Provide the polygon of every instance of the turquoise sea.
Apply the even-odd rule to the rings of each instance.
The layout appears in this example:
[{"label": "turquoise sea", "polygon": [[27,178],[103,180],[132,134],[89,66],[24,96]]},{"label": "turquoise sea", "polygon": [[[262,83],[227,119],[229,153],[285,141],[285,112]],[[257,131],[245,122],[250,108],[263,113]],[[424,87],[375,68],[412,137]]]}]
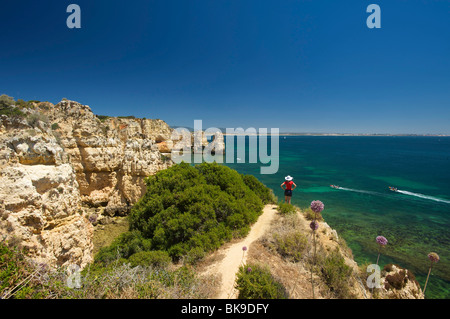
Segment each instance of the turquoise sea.
[{"label": "turquoise sea", "polygon": [[[385,236],[389,241],[380,258],[380,266],[393,262],[412,271],[423,288],[430,263],[426,255],[432,251],[439,254],[440,260],[433,268],[426,291],[426,298],[450,298],[450,137],[345,136],[279,136],[279,169],[276,174],[266,175],[260,174],[261,163],[248,164],[248,154],[258,149],[249,149],[247,142],[246,159],[241,158],[239,162],[226,165],[242,173],[255,175],[259,180],[272,189],[279,200],[285,199],[280,185],[286,175],[292,175],[298,187],[293,194],[292,203],[301,207],[308,207],[312,200],[321,200],[325,205],[323,215],[327,223],[343,237],[353,252],[355,260],[360,264],[367,262],[375,263],[378,253],[375,238],[379,235]],[[400,192],[391,192],[389,186],[397,187]],[[339,185],[340,189],[331,189],[330,184]]]}]

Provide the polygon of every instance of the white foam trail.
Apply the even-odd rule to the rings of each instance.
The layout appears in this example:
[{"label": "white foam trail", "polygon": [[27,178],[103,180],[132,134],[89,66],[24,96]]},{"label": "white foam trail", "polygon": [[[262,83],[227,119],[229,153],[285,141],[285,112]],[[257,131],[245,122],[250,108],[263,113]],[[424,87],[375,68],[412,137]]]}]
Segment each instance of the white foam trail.
[{"label": "white foam trail", "polygon": [[[348,191],[354,192],[363,193],[371,195],[378,196],[386,198],[396,198],[398,199],[399,197],[394,194],[388,194],[370,191],[361,190],[348,188],[342,187],[338,187],[338,189]],[[403,200],[412,201],[416,200],[415,199],[404,197],[406,198],[401,198]]]},{"label": "white foam trail", "polygon": [[[438,198],[432,196],[428,196],[423,194],[420,194],[402,190],[397,190],[398,193],[401,193],[407,195],[418,197],[422,199],[432,200],[438,202],[450,204],[450,200],[446,200]],[[369,191],[354,189],[342,187],[338,187],[337,189],[348,191],[356,192],[385,197],[396,198],[401,198],[396,196],[395,194],[387,194]],[[401,199],[411,201],[415,199],[409,199],[405,197]]]},{"label": "white foam trail", "polygon": [[397,192],[407,195],[414,196],[425,199],[429,199],[430,200],[441,202],[450,204],[450,201],[438,198],[431,196],[429,196],[422,194],[415,193],[407,191],[401,190],[397,190]]},{"label": "white foam trail", "polygon": [[350,188],[338,187],[338,189],[349,191],[363,193],[374,195],[382,195],[379,193],[368,191],[353,189]]}]

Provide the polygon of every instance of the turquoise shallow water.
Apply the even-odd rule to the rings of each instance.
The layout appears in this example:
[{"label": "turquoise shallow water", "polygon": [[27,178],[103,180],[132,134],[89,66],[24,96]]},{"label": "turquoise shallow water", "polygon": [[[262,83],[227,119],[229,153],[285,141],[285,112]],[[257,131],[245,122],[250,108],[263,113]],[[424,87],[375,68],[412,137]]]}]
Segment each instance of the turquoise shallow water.
[{"label": "turquoise shallow water", "polygon": [[[294,177],[294,181],[298,186],[293,195],[292,202],[301,207],[308,207],[312,200],[321,200],[326,205],[323,215],[329,225],[346,240],[358,263],[375,262],[377,257],[376,235],[384,235],[389,242],[380,259],[380,265],[395,263],[413,271],[422,287],[425,282],[429,264],[427,254],[432,251],[437,252],[441,259],[433,268],[426,292],[426,298],[450,298],[450,137],[363,137],[291,136],[279,138],[279,171],[274,175],[260,175],[261,163],[244,163],[226,164],[242,173],[254,175],[274,191],[280,200],[284,198],[280,185],[288,174]],[[395,193],[388,190],[389,185],[397,188],[403,193]],[[332,189],[329,184],[339,185],[343,189]]]}]

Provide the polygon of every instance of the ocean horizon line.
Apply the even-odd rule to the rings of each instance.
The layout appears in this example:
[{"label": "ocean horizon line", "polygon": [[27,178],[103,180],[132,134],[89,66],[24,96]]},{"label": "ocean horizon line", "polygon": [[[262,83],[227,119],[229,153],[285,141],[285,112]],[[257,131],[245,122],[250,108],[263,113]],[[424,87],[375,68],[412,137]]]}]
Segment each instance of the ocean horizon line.
[{"label": "ocean horizon line", "polygon": [[[450,137],[450,134],[422,134],[406,133],[402,134],[380,133],[299,133],[281,132],[276,135],[283,136],[389,136],[396,137],[394,136],[403,137]],[[224,135],[231,135],[240,136],[244,135],[251,136],[268,135],[272,135],[268,131],[267,134],[263,134],[257,133],[256,134],[250,133],[234,133],[230,134],[226,133],[221,133]]]}]

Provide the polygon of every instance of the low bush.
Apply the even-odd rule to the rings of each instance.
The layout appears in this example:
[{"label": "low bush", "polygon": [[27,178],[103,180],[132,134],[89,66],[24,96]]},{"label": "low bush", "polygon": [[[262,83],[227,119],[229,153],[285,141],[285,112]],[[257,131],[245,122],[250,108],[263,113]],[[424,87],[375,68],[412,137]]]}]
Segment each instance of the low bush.
[{"label": "low bush", "polygon": [[[129,216],[130,226],[130,232],[121,236],[109,247],[102,249],[96,257],[97,261],[108,262],[118,257],[127,258],[140,251],[158,250],[167,252],[175,261],[181,258],[190,263],[202,258],[204,254],[217,248],[230,239],[245,236],[262,211],[264,201],[269,200],[268,191],[264,191],[264,185],[225,166],[214,163],[205,163],[194,166],[181,162],[146,179],[147,191],[143,196],[133,207]],[[245,180],[256,186],[255,191],[246,184]]]},{"label": "low bush", "polygon": [[110,118],[110,116],[102,115],[96,115],[97,118],[102,122],[103,122],[108,119]]},{"label": "low bush", "polygon": [[130,231],[123,233],[109,246],[101,248],[99,252],[95,256],[95,262],[107,265],[116,260],[122,258],[126,259],[139,252],[143,251],[147,251],[151,250],[151,241],[147,239],[143,238],[142,234],[138,231]]},{"label": "low bush", "polygon": [[151,266],[157,268],[165,268],[171,263],[171,259],[167,252],[163,251],[142,251],[134,254],[130,256],[128,260],[132,267],[139,266]]},{"label": "low bush", "polygon": [[274,234],[275,247],[280,254],[285,258],[294,262],[298,262],[302,259],[304,251],[307,246],[308,241],[304,234],[298,231],[293,231],[288,233],[282,234]]},{"label": "low bush", "polygon": [[[215,294],[216,286],[215,278],[210,276],[203,278],[198,277],[193,269],[184,266],[177,269],[155,267],[155,263],[159,265],[165,265],[170,260],[165,252],[150,252],[154,254],[141,254],[128,260],[116,260],[105,266],[97,263],[89,265],[79,273],[79,286],[72,288],[68,286],[68,274],[66,266],[53,269],[44,264],[33,264],[25,261],[24,252],[16,248],[11,248],[0,242],[0,299],[128,299],[157,298],[184,299],[193,298],[197,299],[208,298]],[[132,267],[130,260],[137,259],[140,265],[148,262],[154,265],[145,265],[138,267]]]},{"label": "low bush", "polygon": [[319,255],[318,257],[317,263],[319,267],[321,276],[330,290],[334,293],[340,298],[345,298],[349,297],[348,280],[352,274],[352,268],[346,264],[344,259],[337,249],[326,255]]},{"label": "low bush", "polygon": [[15,104],[17,106],[21,108],[27,108],[29,107],[29,103],[26,102],[22,99],[18,99]]},{"label": "low bush", "polygon": [[275,203],[276,203],[276,198],[272,190],[267,187],[258,180],[255,176],[251,175],[244,175],[243,178],[245,184],[262,200],[264,204]]},{"label": "low bush", "polygon": [[37,284],[31,280],[38,274],[39,269],[35,269],[25,260],[25,252],[16,246],[11,247],[6,243],[0,243],[0,299],[6,299],[10,298],[15,299],[21,299],[25,298],[30,299],[38,299],[49,293],[48,292],[45,285]]},{"label": "low bush", "polygon": [[237,275],[236,284],[236,288],[239,292],[238,299],[286,299],[288,295],[284,287],[279,281],[275,279],[268,268],[257,264],[248,264],[240,267]]},{"label": "low bush", "polygon": [[8,107],[4,108],[0,108],[0,115],[5,115],[9,117],[14,117],[23,118],[27,115],[25,113],[20,110],[20,108],[16,107]]},{"label": "low bush", "polygon": [[310,221],[311,221],[315,219],[317,221],[323,221],[323,217],[322,217],[321,213],[317,213],[313,212],[310,208],[306,208],[308,209],[303,210],[305,218]]},{"label": "low bush", "polygon": [[44,114],[40,113],[33,113],[29,115],[27,119],[29,125],[33,127],[36,127],[40,121],[47,124],[49,121],[48,117]]},{"label": "low bush", "polygon": [[3,93],[0,97],[0,109],[7,108],[8,108],[15,105],[16,102],[15,102],[14,98],[4,94]]},{"label": "low bush", "polygon": [[296,213],[297,210],[295,206],[291,204],[287,203],[283,203],[281,201],[278,205],[278,212],[282,215],[292,214]]}]

